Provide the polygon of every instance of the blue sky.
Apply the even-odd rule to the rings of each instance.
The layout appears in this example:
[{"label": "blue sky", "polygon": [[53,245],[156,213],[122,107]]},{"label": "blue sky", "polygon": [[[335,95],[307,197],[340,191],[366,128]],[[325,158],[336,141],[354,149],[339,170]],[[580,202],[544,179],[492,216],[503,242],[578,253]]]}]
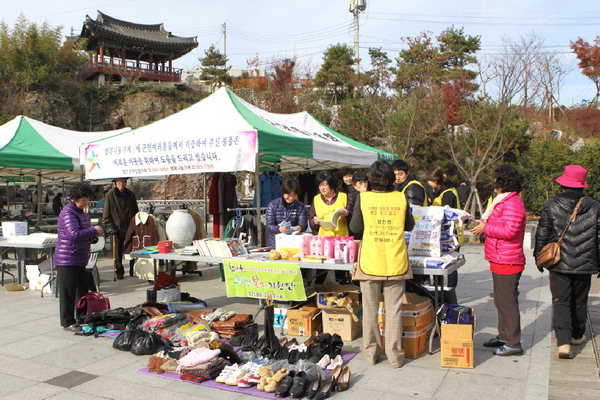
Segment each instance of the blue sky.
[{"label": "blue sky", "polygon": [[[331,44],[344,43],[353,46],[352,14],[348,11],[349,0],[173,0],[169,1],[139,0],[116,1],[104,0],[28,0],[18,1],[0,0],[0,19],[12,26],[19,14],[23,13],[29,21],[40,23],[47,22],[53,26],[63,25],[65,34],[69,34],[72,27],[78,34],[87,13],[95,19],[97,9],[118,19],[142,23],[164,23],[167,30],[178,36],[198,36],[199,48],[173,63],[176,68],[192,69],[198,65],[198,58],[211,43],[222,49],[224,45],[222,23],[227,24],[227,53],[233,68],[246,68],[248,59],[258,56],[260,61],[267,65],[278,57],[297,57],[303,70],[315,72],[321,63],[323,51]],[[481,36],[482,47],[481,54],[492,56],[501,52],[502,38],[518,40],[520,36],[533,32],[544,39],[545,51],[559,53],[569,72],[562,86],[560,101],[566,105],[594,97],[594,85],[578,71],[576,59],[569,49],[569,42],[580,37],[590,41],[600,34],[600,3],[596,0],[506,0],[502,1],[476,0],[367,0],[367,10],[361,14],[360,39],[362,59],[367,58],[367,47],[381,47],[394,59],[405,46],[400,38],[414,36],[424,31],[429,31],[436,35],[449,26],[464,27],[466,34]]]}]

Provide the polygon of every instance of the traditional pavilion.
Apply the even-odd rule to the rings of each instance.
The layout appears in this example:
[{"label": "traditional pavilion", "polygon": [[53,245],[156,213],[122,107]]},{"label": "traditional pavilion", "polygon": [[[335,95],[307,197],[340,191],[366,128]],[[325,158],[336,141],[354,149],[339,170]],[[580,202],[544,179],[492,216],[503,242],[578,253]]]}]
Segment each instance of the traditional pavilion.
[{"label": "traditional pavilion", "polygon": [[172,61],[186,54],[198,46],[196,37],[178,37],[165,30],[164,24],[140,24],[119,20],[99,11],[96,20],[87,16],[82,29],[81,38],[87,38],[87,50],[95,51],[93,57],[82,71],[84,79],[93,80],[100,86],[104,84],[106,79],[117,79],[123,82],[128,79],[134,79],[146,81],[173,82],[180,82],[182,70],[172,67]]}]

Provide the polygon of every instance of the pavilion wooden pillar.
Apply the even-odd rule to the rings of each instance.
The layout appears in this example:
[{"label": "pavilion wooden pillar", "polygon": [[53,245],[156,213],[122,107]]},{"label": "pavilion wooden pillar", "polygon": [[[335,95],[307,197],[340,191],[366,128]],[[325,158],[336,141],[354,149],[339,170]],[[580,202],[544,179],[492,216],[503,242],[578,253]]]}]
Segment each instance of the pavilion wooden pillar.
[{"label": "pavilion wooden pillar", "polygon": [[123,49],[121,49],[121,53],[122,67],[125,68],[126,68],[126,51]]},{"label": "pavilion wooden pillar", "polygon": [[152,52],[149,56],[149,65],[148,69],[151,70],[153,69],[154,62],[154,58]]},{"label": "pavilion wooden pillar", "polygon": [[169,59],[168,62],[168,70],[170,74],[172,71],[172,59]]},{"label": "pavilion wooden pillar", "polygon": [[99,49],[99,62],[100,64],[104,64],[104,46],[100,46]]}]

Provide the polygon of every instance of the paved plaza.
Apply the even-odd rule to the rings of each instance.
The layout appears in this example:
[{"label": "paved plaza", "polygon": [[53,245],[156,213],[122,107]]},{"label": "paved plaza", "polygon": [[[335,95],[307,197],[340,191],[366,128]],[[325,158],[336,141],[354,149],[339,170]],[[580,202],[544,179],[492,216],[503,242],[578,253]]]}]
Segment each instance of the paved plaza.
[{"label": "paved plaza", "polygon": [[[519,357],[497,357],[481,344],[496,333],[496,311],[493,300],[491,274],[483,257],[483,246],[468,245],[463,248],[467,264],[459,270],[458,296],[462,304],[474,307],[477,314],[475,337],[475,369],[453,369],[440,367],[440,354],[425,355],[415,360],[408,360],[401,369],[391,369],[385,361],[370,367],[359,353],[349,364],[352,374],[350,391],[334,394],[334,399],[527,399],[566,398],[568,393],[579,400],[600,398],[600,381],[591,342],[578,349],[576,359],[556,361],[556,346],[551,343],[551,298],[548,288],[548,275],[539,273],[534,265],[530,250],[526,250],[528,265],[521,280],[520,293],[524,355]],[[146,364],[148,357],[114,350],[110,339],[75,336],[59,327],[58,299],[47,294],[43,299],[37,291],[9,292],[0,287],[0,398],[12,399],[250,399],[248,395],[208,388],[187,382],[177,382],[137,373]],[[255,313],[257,302],[249,299],[227,298],[218,267],[212,266],[204,270],[204,276],[188,275],[181,277],[182,290],[206,301],[210,305],[245,313]],[[121,281],[112,282],[111,260],[105,256],[99,260],[103,292],[110,298],[112,307],[129,307],[145,301],[148,282],[128,277]],[[344,346],[350,350],[360,350],[360,338]],[[592,311],[599,315],[600,299],[592,298]],[[596,329],[596,339],[600,344],[599,329]]]}]

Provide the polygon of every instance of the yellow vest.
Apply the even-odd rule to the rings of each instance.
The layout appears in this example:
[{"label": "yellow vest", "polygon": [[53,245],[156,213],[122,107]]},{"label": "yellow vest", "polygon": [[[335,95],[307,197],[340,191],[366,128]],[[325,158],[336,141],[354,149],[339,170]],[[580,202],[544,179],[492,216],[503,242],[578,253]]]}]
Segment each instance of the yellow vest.
[{"label": "yellow vest", "polygon": [[364,223],[364,231],[360,254],[359,265],[362,272],[368,275],[392,277],[408,273],[408,256],[406,242],[404,236],[404,229],[407,204],[406,197],[400,192],[395,191],[387,193],[364,192],[360,194],[360,206]]},{"label": "yellow vest", "polygon": [[439,196],[434,199],[432,205],[435,206],[442,206],[442,199],[445,193],[449,192],[449,191],[453,193],[455,195],[456,199],[457,209],[461,209],[461,206],[460,201],[458,196],[458,192],[456,188],[450,188],[445,190],[439,195]]},{"label": "yellow vest", "polygon": [[426,206],[428,205],[426,192],[424,187],[420,182],[416,180],[412,180],[403,188],[401,192],[404,193],[405,191],[410,185],[415,184],[416,184],[422,188],[423,188],[424,192],[424,200],[422,206]]},{"label": "yellow vest", "polygon": [[[347,193],[339,192],[338,191],[336,201],[330,205],[325,204],[325,203],[321,197],[321,194],[317,194],[314,198],[313,204],[314,204],[316,216],[320,219],[324,221],[330,220],[334,212],[339,208],[346,209],[347,205]],[[349,234],[347,221],[345,216],[341,216],[338,220],[336,229],[332,231],[331,230],[327,230],[322,227],[318,230],[318,235],[323,236],[348,236]]]}]

